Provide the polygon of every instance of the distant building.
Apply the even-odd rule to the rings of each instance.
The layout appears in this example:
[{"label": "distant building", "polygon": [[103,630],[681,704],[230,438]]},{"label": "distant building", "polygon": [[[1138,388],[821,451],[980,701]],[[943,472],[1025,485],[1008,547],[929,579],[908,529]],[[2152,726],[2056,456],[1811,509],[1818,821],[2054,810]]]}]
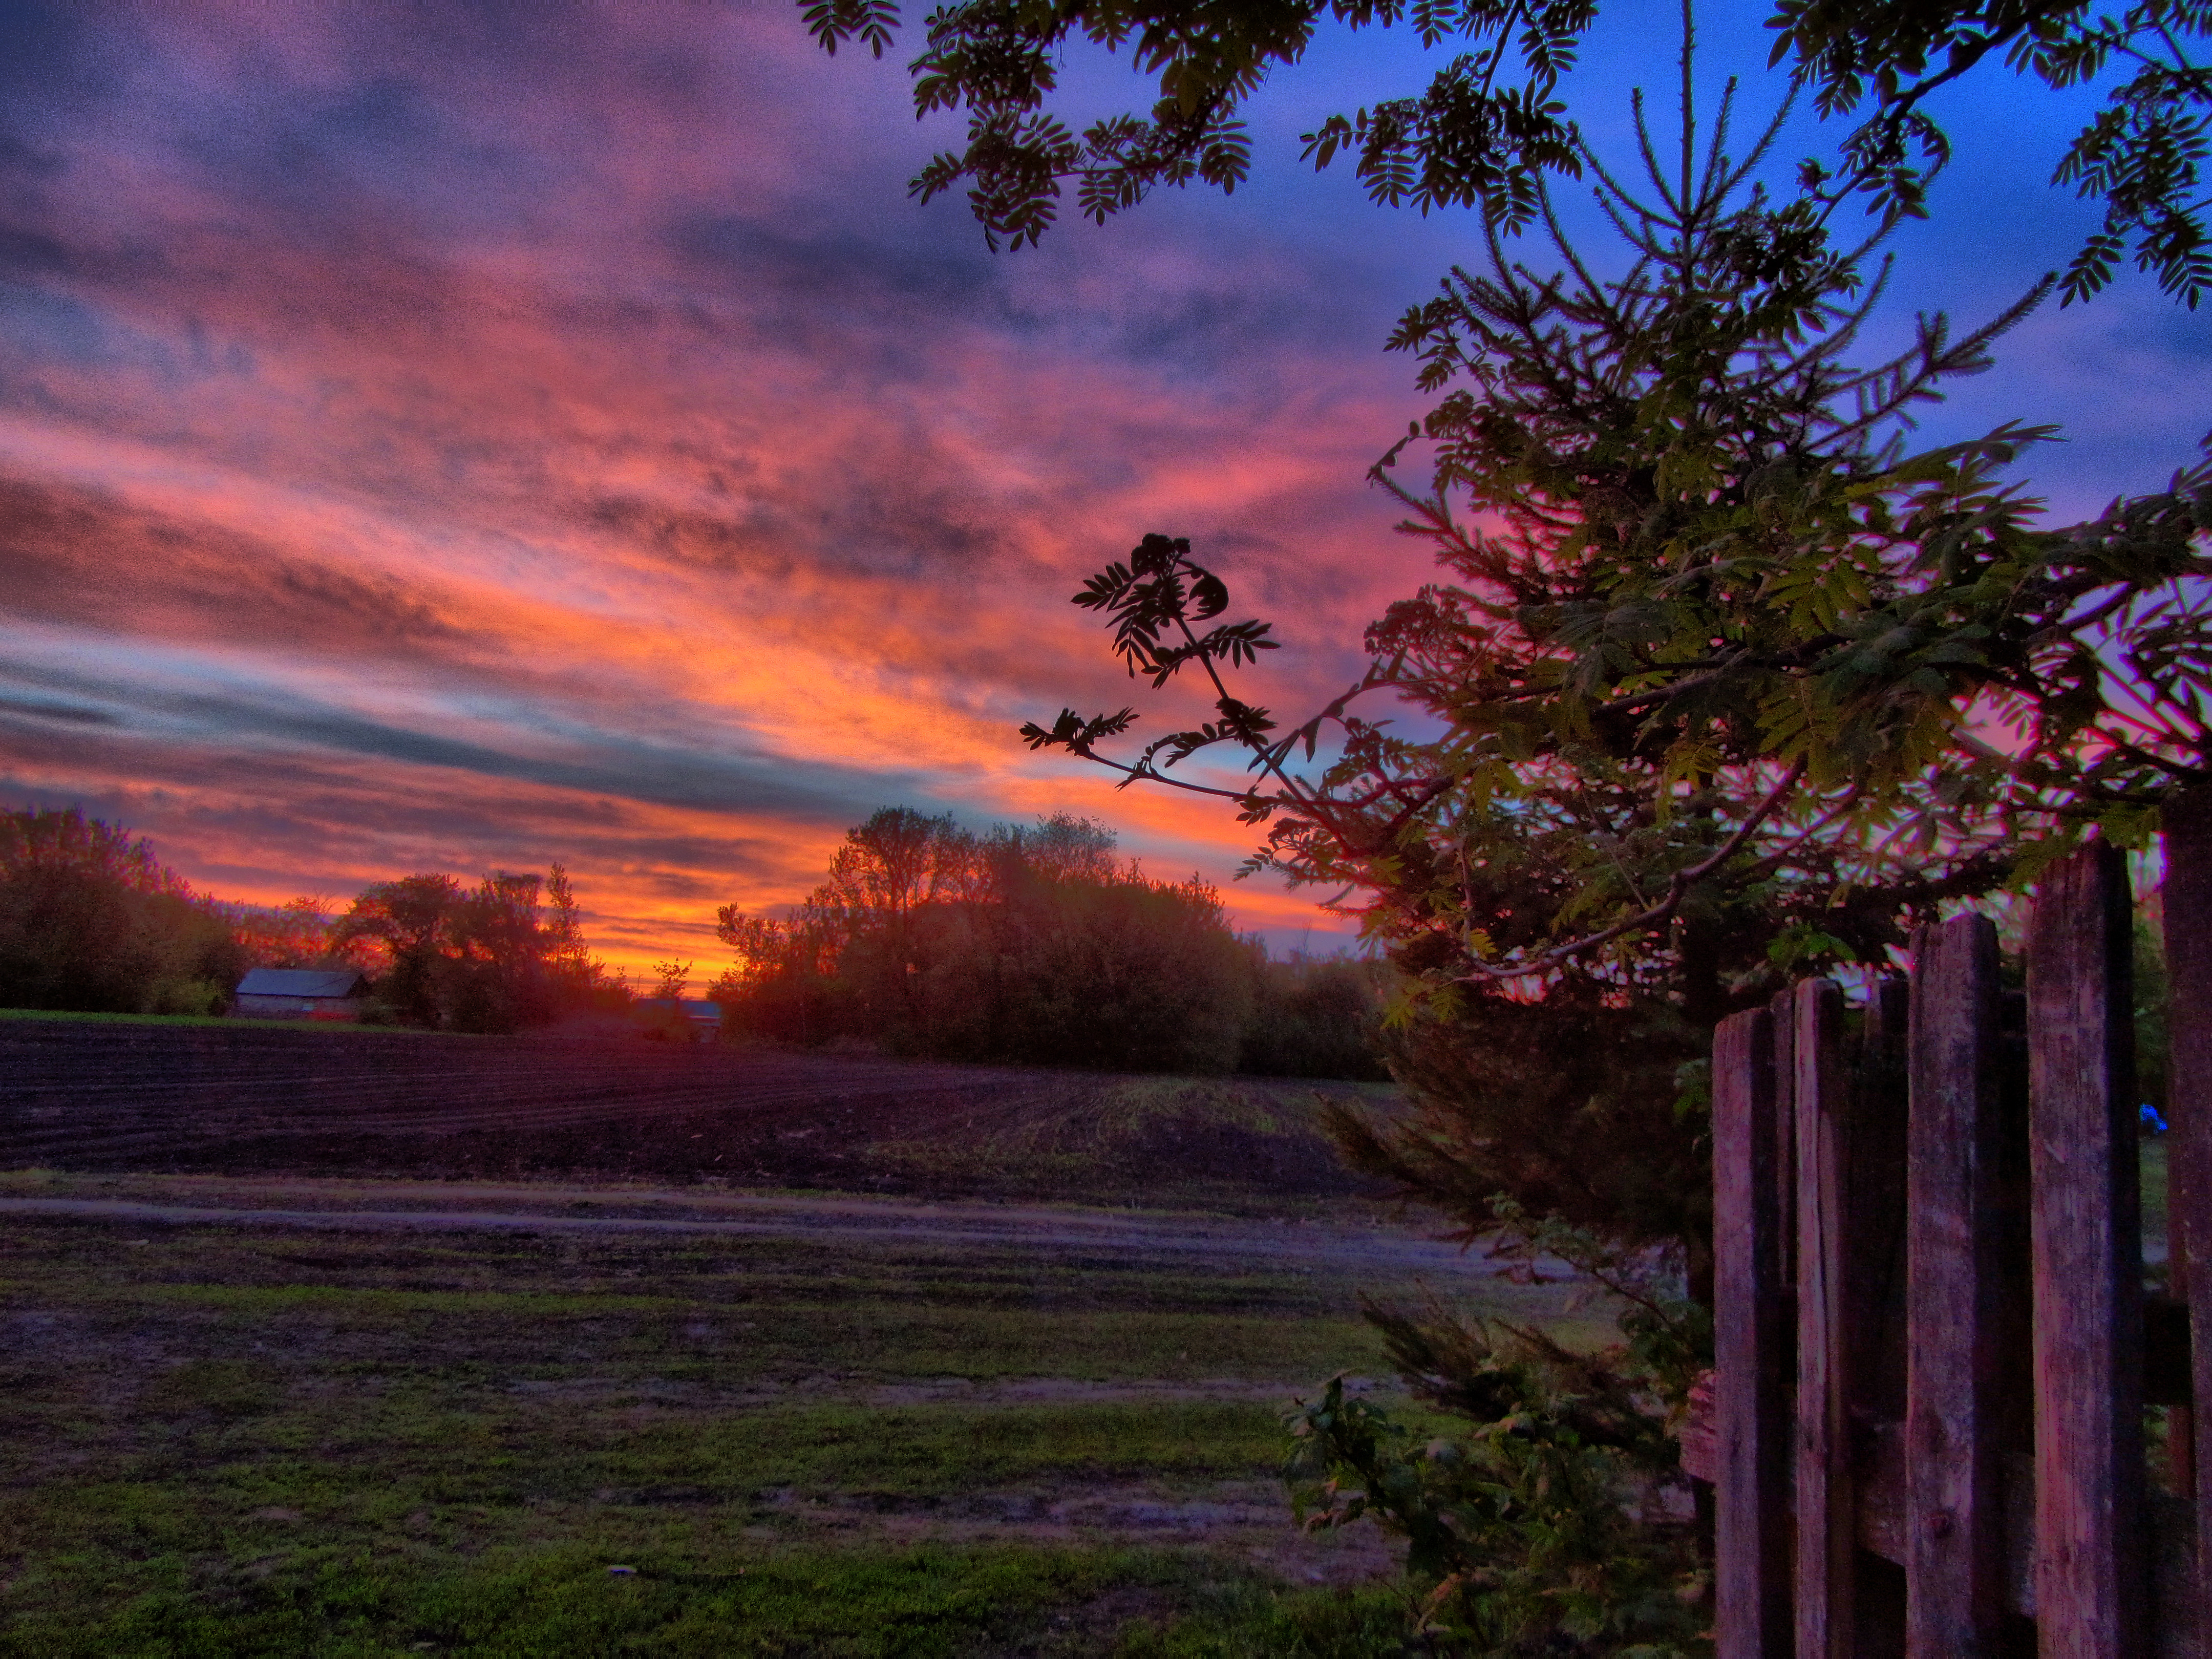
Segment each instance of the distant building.
[{"label": "distant building", "polygon": [[233,1014],[243,1018],[286,1018],[344,1021],[359,1019],[367,998],[368,984],[362,975],[354,969],[304,969],[256,968],[249,971],[237,984]]},{"label": "distant building", "polygon": [[680,1015],[688,1024],[696,1037],[711,1037],[718,1033],[723,1012],[717,1002],[704,1000],[649,998],[639,1000],[635,1006],[641,1011]]}]

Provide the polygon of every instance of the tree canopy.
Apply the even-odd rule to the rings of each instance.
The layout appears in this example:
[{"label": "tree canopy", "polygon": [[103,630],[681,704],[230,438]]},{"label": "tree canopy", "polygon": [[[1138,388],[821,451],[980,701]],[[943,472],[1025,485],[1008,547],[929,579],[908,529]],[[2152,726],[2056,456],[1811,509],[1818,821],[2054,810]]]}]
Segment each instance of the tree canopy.
[{"label": "tree canopy", "polygon": [[[1773,208],[1716,134],[1687,192],[1656,170],[1640,194],[1587,158],[1637,258],[1624,276],[1600,278],[1560,235],[1561,270],[1542,275],[1512,259],[1493,230],[1486,269],[1455,271],[1395,338],[1443,398],[1372,475],[1400,498],[1447,573],[1370,628],[1370,671],[1340,698],[1289,732],[1221,678],[1273,643],[1261,622],[1222,623],[1228,590],[1180,541],[1152,535],[1075,598],[1114,622],[1116,650],[1157,685],[1195,665],[1212,678],[1218,718],[1115,762],[1101,748],[1135,720],[1133,709],[1024,727],[1029,741],[1116,765],[1127,781],[1165,782],[1231,797],[1269,836],[1258,860],[1302,882],[1370,891],[1369,921],[1437,975],[1462,982],[1542,980],[1579,957],[1632,977],[1701,888],[1750,882],[1802,958],[1880,953],[1895,924],[1858,925],[1854,905],[1992,883],[2027,834],[2049,849],[2091,820],[2136,835],[2166,787],[2211,769],[2201,533],[2212,520],[2212,466],[2080,526],[2039,528],[2036,503],[1994,473],[2050,429],[2007,426],[1975,441],[1908,454],[1902,442],[1912,408],[1986,363],[1988,347],[2039,295],[1960,338],[1934,319],[1905,353],[1868,367],[1848,362],[1881,282],[1803,201]],[[1253,779],[1241,790],[1187,776],[1193,758],[1223,745],[1246,750]],[[1394,734],[1389,702],[1434,716],[1446,735],[1422,743]],[[1431,449],[1425,487],[1401,483],[1398,463],[1415,440]]]},{"label": "tree canopy", "polygon": [[[1071,185],[1079,212],[1101,222],[1163,185],[1234,188],[1249,176],[1252,145],[1239,111],[1272,75],[1297,66],[1322,28],[1411,28],[1426,46],[1457,48],[1423,88],[1324,119],[1304,137],[1304,156],[1322,168],[1346,155],[1375,200],[1419,207],[1479,206],[1493,225],[1516,231],[1536,221],[1546,175],[1580,175],[1585,163],[1559,84],[1601,14],[1591,0],[957,0],[932,12],[911,69],[917,114],[959,110],[969,117],[965,149],[938,155],[912,184],[924,199],[963,185],[992,245],[1034,243],[1053,222]],[[1826,201],[1858,196],[1881,214],[1922,212],[1928,182],[1952,152],[1929,100],[1954,82],[2007,72],[2056,90],[2096,83],[2106,100],[2057,161],[2051,179],[2104,206],[2103,222],[2075,252],[2062,280],[2066,300],[2085,298],[2106,285],[2125,257],[2191,307],[2212,283],[2202,165],[2212,140],[2212,70],[2191,56],[2212,32],[2207,0],[2143,0],[2122,10],[2100,10],[2086,0],[1779,0],[1768,19],[1772,61],[1809,90],[1821,114],[1854,119],[1835,169],[1808,161],[1804,185]],[[1158,101],[1073,129],[1053,110],[1064,53],[1076,41],[1127,54],[1139,71],[1158,76]],[[808,29],[828,51],[856,42],[881,57],[902,26],[896,0],[800,0]]]},{"label": "tree canopy", "polygon": [[[1387,1134],[1343,1124],[1353,1155],[1480,1233],[1498,1195],[1628,1243],[1672,1241],[1698,1259],[1707,1224],[1697,1067],[1713,1022],[1808,968],[1881,961],[1945,902],[1990,893],[2095,823],[2139,837],[2172,785],[2212,772],[2212,667],[2203,644],[2212,466],[2086,525],[2052,530],[1995,469],[2047,434],[2016,426],[1918,453],[1905,445],[1913,408],[1984,364],[1990,344],[2039,295],[1959,337],[1932,319],[1903,354],[1868,365],[1852,361],[1883,276],[1875,247],[1834,244],[1828,207],[1772,204],[1750,181],[1764,137],[1732,159],[1723,108],[1686,190],[1656,163],[1635,189],[1585,152],[1634,257],[1621,275],[1599,276],[1537,200],[1561,263],[1547,272],[1514,260],[1493,227],[1485,266],[1455,271],[1393,343],[1419,356],[1437,406],[1374,471],[1437,553],[1443,575],[1370,627],[1368,673],[1327,707],[1292,726],[1231,685],[1272,642],[1266,623],[1231,620],[1228,585],[1182,541],[1153,534],[1074,597],[1104,617],[1129,670],[1159,685],[1190,672],[1207,677],[1216,717],[1118,758],[1134,708],[1029,725],[1026,738],[1115,768],[1124,781],[1212,793],[1268,830],[1253,864],[1331,890],[1403,973],[1407,993],[1391,1061],[1424,1109]],[[1428,446],[1426,483],[1400,482],[1413,442]],[[1247,775],[1203,769],[1228,754]]]},{"label": "tree canopy", "polygon": [[156,858],[149,844],[123,828],[71,810],[0,811],[0,1006],[138,1013],[209,1013],[224,1006],[245,959],[220,908],[195,894],[183,878]]},{"label": "tree canopy", "polygon": [[1115,854],[1114,834],[1095,823],[1067,815],[971,832],[948,816],[887,806],[849,830],[824,879],[787,917],[748,915],[732,904],[720,910],[717,931],[738,959],[714,987],[730,1031],[805,1044],[854,1039],[936,1058],[1141,1071],[1371,1077],[1379,1070],[1369,1040],[1376,1009],[1371,978],[1357,964],[1274,963],[1230,927],[1216,890],[1202,880],[1159,881]]},{"label": "tree canopy", "polygon": [[556,864],[544,880],[533,873],[493,872],[471,889],[450,874],[426,872],[366,888],[331,927],[327,939],[335,951],[368,947],[379,973],[378,994],[401,1018],[425,1025],[472,1031],[513,1031],[619,996],[585,945],[572,890],[563,867]]}]

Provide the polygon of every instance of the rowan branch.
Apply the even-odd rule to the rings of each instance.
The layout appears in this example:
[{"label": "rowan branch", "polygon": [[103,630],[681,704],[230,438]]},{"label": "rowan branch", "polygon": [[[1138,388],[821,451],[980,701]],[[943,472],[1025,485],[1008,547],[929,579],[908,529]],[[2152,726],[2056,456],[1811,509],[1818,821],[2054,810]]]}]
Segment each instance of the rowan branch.
[{"label": "rowan branch", "polygon": [[1741,827],[1709,857],[1671,876],[1664,896],[1641,911],[1595,933],[1550,948],[1517,963],[1493,964],[1474,960],[1467,971],[1453,975],[1464,983],[1483,979],[1493,982],[1530,978],[1558,970],[1574,959],[1629,933],[1646,929],[1671,918],[1692,887],[1736,854],[1804,777],[1808,763],[1800,759],[1750,814]]}]

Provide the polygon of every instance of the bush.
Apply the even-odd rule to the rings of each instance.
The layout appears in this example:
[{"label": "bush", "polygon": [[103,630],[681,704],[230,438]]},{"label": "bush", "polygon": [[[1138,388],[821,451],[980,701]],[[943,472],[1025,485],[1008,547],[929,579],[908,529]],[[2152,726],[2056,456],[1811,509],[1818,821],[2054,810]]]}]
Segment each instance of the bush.
[{"label": "bush", "polygon": [[1509,1199],[1493,1206],[1504,1256],[1524,1269],[1560,1261],[1592,1275],[1626,1303],[1623,1344],[1595,1355],[1570,1351],[1539,1330],[1496,1319],[1462,1320],[1438,1304],[1417,1311],[1370,1306],[1397,1370],[1418,1399],[1451,1419],[1452,1434],[1428,1439],[1380,1407],[1346,1395],[1340,1377],[1289,1416],[1294,1446],[1285,1468],[1307,1527],[1327,1529],[1370,1518],[1407,1540],[1406,1574],[1421,1604],[1415,1632],[1430,1651],[1506,1659],[1540,1655],[1682,1659],[1709,1651],[1709,1571],[1661,1400],[1680,1396],[1711,1342],[1706,1310],[1681,1296],[1679,1278],[1662,1261],[1628,1266],[1597,1236],[1553,1219],[1535,1223]]},{"label": "bush", "polygon": [[1106,880],[1060,880],[1024,872],[992,902],[933,907],[915,918],[908,937],[914,972],[872,941],[853,953],[862,1015],[884,1018],[887,1042],[895,1050],[945,1059],[1209,1075],[1234,1070],[1252,997],[1247,953],[1225,921],[1218,895],[1204,883],[1158,884],[1133,872]]},{"label": "bush", "polygon": [[1265,1075],[1376,1078],[1385,1075],[1370,1044],[1380,1004],[1371,966],[1267,958],[1263,948],[1235,934],[1215,889],[1203,880],[1159,881],[1113,856],[1114,836],[1101,825],[1063,815],[1028,827],[1000,825],[981,836],[906,808],[885,808],[849,833],[825,880],[788,919],[769,919],[723,908],[718,930],[740,959],[714,987],[727,1036],[814,1046],[842,1039],[867,1040],[896,1052],[939,1059],[1206,1075],[1247,1068]]},{"label": "bush", "polygon": [[1383,969],[1372,962],[1309,958],[1299,955],[1279,963],[1255,951],[1253,1007],[1243,1033],[1238,1070],[1251,1075],[1381,1081],[1390,1077],[1378,1050]]}]

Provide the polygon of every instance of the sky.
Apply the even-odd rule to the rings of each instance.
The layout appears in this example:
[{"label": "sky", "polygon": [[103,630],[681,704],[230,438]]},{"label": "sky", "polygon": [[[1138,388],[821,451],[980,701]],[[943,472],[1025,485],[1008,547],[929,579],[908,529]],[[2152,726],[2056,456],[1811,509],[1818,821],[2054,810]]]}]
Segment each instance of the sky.
[{"label": "sky", "polygon": [[[1422,54],[1400,36],[1328,37],[1252,106],[1258,172],[1235,196],[1171,191],[1102,228],[1069,222],[1036,249],[994,256],[959,201],[911,202],[906,180],[957,128],[913,119],[902,60],[819,53],[789,4],[707,0],[126,4],[0,5],[0,805],[72,806],[131,826],[203,890],[228,899],[332,899],[413,871],[569,868],[594,946],[619,969],[672,956],[716,969],[715,908],[772,910],[804,896],[848,827],[895,803],[981,824],[1066,811],[1104,820],[1153,874],[1217,878],[1238,921],[1286,948],[1336,949],[1344,925],[1276,883],[1229,881],[1252,839],[1229,812],[1025,750],[1020,721],[1136,703],[1144,734],[1194,710],[1121,678],[1091,618],[1066,604],[1085,575],[1152,530],[1184,536],[1285,641],[1248,694],[1285,712],[1312,707],[1358,674],[1360,628],[1427,574],[1364,469],[1421,409],[1409,362],[1380,349],[1392,320],[1476,247],[1469,218],[1376,208],[1344,170],[1317,178],[1297,163],[1297,135],[1324,113],[1414,85]],[[2064,423],[2030,474],[2066,519],[2164,481],[2205,432],[2209,325],[2132,278],[2091,306],[2039,313],[1926,428],[1958,437],[2011,418]],[[1961,143],[1929,222],[1903,235],[1881,327],[1902,339],[1917,310],[1984,316],[2064,258],[2094,216],[2042,181],[2088,102],[1997,82],[1960,92],[1944,110]],[[1601,144],[1625,144],[1630,86],[1673,100],[1673,9],[1612,9],[1568,94]],[[1740,70],[1748,105],[1776,95],[1755,30],[1708,43],[1700,96]],[[1075,111],[1149,100],[1125,66],[1079,52],[1068,65]],[[1776,153],[1784,165],[1837,136],[1801,115]]]}]

